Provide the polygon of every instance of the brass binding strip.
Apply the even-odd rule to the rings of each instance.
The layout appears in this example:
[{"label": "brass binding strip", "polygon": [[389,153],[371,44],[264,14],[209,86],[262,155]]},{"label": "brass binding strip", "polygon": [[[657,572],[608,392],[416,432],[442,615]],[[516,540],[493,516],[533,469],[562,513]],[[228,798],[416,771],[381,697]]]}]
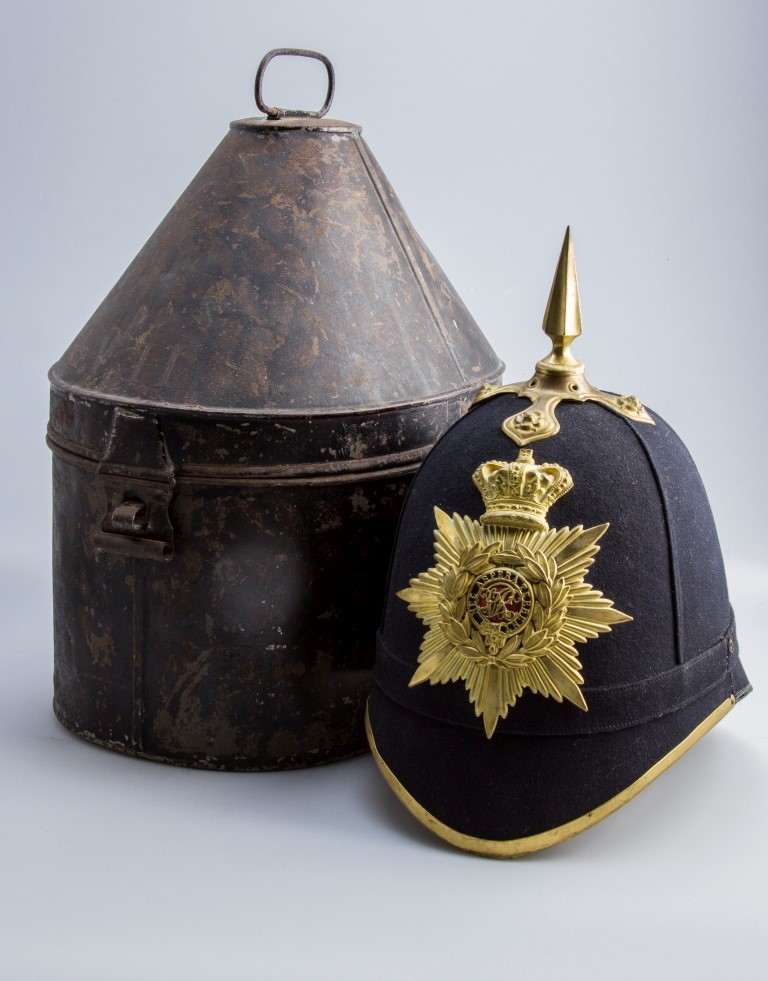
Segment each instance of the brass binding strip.
[{"label": "brass binding strip", "polygon": [[380,755],[371,729],[369,715],[366,707],[366,732],[372,754],[386,782],[404,805],[424,826],[449,843],[461,849],[487,857],[512,858],[529,854],[550,847],[566,840],[593,826],[622,807],[678,760],[728,713],[737,700],[731,695],[697,726],[690,734],[640,777],[617,795],[586,814],[548,831],[518,839],[494,840],[479,838],[456,831],[443,823],[423,807],[404,787]]}]

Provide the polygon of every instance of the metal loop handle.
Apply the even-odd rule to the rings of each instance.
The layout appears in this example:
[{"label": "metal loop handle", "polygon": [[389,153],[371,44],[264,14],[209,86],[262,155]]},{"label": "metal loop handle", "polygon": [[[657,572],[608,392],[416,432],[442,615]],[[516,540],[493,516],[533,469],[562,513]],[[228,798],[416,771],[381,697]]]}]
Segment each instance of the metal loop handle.
[{"label": "metal loop handle", "polygon": [[[335,86],[335,76],[333,67],[329,59],[321,53],[309,50],[290,48],[281,48],[271,50],[264,56],[258,68],[255,81],[255,98],[258,108],[270,118],[275,119],[287,117],[312,118],[322,118],[328,111],[333,98]],[[283,55],[298,56],[319,60],[325,66],[328,77],[328,87],[326,97],[322,107],[319,111],[308,111],[267,106],[263,101],[262,90],[263,77],[266,67],[273,58]]]}]

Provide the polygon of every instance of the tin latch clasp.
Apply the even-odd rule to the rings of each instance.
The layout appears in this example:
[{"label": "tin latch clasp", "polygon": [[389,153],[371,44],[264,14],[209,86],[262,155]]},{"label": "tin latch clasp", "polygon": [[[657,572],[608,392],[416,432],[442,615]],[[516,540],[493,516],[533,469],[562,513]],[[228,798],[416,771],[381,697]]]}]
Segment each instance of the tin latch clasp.
[{"label": "tin latch clasp", "polygon": [[174,535],[169,510],[175,484],[173,467],[157,417],[117,407],[113,412],[112,427],[106,453],[98,468],[98,479],[106,497],[106,506],[100,529],[95,533],[94,544],[98,549],[117,554],[169,562],[173,555]]}]

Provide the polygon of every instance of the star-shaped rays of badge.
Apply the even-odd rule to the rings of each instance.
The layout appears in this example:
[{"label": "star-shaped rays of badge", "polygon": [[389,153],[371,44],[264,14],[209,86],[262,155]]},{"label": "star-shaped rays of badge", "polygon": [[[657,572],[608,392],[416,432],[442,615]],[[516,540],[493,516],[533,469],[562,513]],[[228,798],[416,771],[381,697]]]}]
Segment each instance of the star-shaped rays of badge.
[{"label": "star-shaped rays of badge", "polygon": [[485,733],[491,739],[499,720],[505,718],[525,689],[560,702],[567,700],[586,712],[588,708],[581,689],[584,681],[576,646],[632,618],[614,608],[613,602],[584,580],[609,525],[555,529],[548,526],[544,517],[550,504],[573,486],[569,472],[555,464],[535,465],[530,450],[523,450],[515,463],[490,462],[479,467],[474,476],[488,509],[480,520],[435,509],[435,565],[410,581],[409,587],[397,593],[427,627],[410,687],[429,681],[431,685],[463,681],[477,717],[482,717]]}]

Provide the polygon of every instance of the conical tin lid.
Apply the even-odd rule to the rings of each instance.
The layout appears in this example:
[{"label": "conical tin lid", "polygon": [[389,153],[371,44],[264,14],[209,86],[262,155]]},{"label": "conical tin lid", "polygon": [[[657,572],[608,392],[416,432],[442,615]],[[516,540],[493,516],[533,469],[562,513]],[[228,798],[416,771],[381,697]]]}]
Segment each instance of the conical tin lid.
[{"label": "conical tin lid", "polygon": [[393,190],[361,136],[358,125],[303,115],[278,116],[281,110],[269,110],[279,117],[232,122],[230,131],[51,372],[53,388],[100,401],[210,413],[271,415],[344,414],[428,401],[477,388],[504,368],[446,277],[413,228]]}]

